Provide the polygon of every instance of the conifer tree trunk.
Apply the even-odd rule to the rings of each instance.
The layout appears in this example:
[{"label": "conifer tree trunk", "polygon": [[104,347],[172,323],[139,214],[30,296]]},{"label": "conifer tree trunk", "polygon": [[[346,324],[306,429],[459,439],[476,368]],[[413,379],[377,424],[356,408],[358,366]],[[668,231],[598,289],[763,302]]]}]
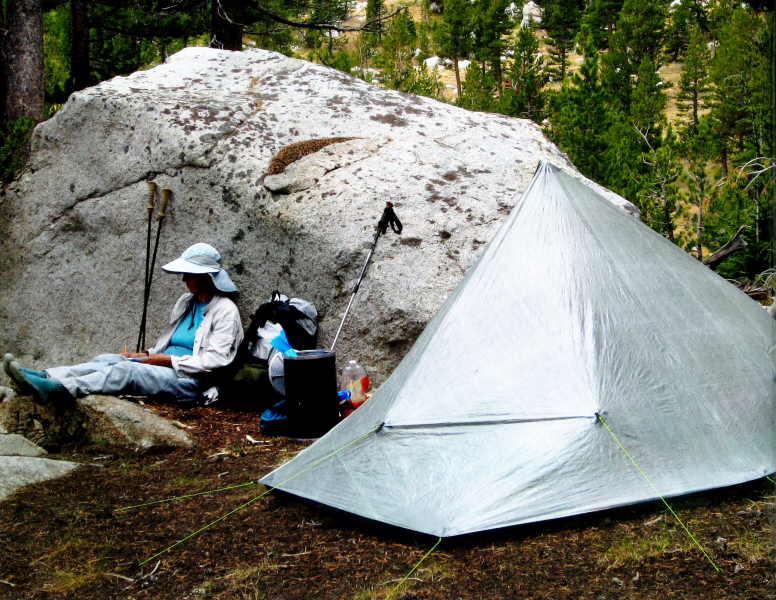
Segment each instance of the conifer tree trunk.
[{"label": "conifer tree trunk", "polygon": [[87,0],[70,0],[70,28],[71,50],[70,55],[71,69],[72,91],[78,91],[90,86],[90,63],[89,28],[87,4]]},{"label": "conifer tree trunk", "polygon": [[566,54],[567,52],[565,48],[561,50],[561,81],[562,83],[565,79],[566,69]]},{"label": "conifer tree trunk", "polygon": [[701,239],[703,226],[703,198],[701,195],[699,198],[698,209],[697,232],[697,253],[699,261],[703,261],[702,248],[702,243]]},{"label": "conifer tree trunk", "polygon": [[458,63],[458,57],[454,55],[453,59],[454,63],[454,70],[456,78],[457,94],[460,99],[461,92],[462,92],[460,75]]},{"label": "conifer tree trunk", "polygon": [[214,47],[221,48],[225,50],[242,50],[242,35],[243,29],[242,26],[229,21],[235,21],[235,16],[237,5],[236,0],[211,0],[211,26],[210,30],[211,38],[211,42]]},{"label": "conifer tree trunk", "polygon": [[7,20],[2,42],[2,66],[4,85],[3,123],[23,117],[29,117],[38,122],[43,121],[45,108],[45,86],[43,40],[43,26],[41,0],[7,0],[6,8]]}]

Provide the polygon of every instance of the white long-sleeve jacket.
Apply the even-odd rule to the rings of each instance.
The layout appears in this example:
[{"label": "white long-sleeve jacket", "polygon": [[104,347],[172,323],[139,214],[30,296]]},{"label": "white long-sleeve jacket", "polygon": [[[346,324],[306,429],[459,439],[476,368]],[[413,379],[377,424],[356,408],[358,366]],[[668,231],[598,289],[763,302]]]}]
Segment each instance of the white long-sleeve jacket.
[{"label": "white long-sleeve jacket", "polygon": [[[193,352],[191,356],[171,357],[173,368],[179,377],[195,377],[229,365],[234,359],[244,335],[240,317],[237,307],[230,299],[224,296],[216,295],[203,309],[203,320],[195,334]],[[148,350],[149,354],[162,353],[168,347],[174,332],[187,313],[194,299],[192,294],[186,293],[178,299],[172,311],[170,323],[164,330],[154,348]]]}]

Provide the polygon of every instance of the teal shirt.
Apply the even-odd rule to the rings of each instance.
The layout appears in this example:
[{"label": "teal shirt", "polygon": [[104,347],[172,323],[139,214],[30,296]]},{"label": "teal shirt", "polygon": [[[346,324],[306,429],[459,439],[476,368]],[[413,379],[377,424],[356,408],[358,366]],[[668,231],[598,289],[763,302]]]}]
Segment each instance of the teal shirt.
[{"label": "teal shirt", "polygon": [[194,301],[189,311],[184,316],[173,334],[169,344],[163,353],[172,356],[189,356],[193,354],[193,349],[196,332],[203,320],[203,309],[206,304]]}]

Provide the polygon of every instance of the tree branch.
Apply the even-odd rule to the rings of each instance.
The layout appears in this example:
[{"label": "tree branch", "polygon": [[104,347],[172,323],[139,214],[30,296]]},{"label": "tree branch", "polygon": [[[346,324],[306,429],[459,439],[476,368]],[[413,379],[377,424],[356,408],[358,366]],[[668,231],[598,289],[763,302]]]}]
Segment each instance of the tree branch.
[{"label": "tree branch", "polygon": [[[401,7],[389,14],[381,16],[366,22],[359,27],[345,27],[340,24],[347,15],[343,15],[342,19],[329,19],[314,21],[296,21],[289,19],[262,6],[258,5],[256,9],[270,19],[278,23],[291,27],[303,29],[324,30],[336,31],[342,33],[351,32],[370,31],[370,27],[375,24],[389,19],[410,7],[407,6]],[[233,22],[225,11],[222,6],[220,0],[216,0],[218,7],[218,11],[219,15],[230,23],[244,27],[251,27],[245,24]]]},{"label": "tree branch", "polygon": [[715,270],[727,256],[735,251],[747,246],[747,243],[741,236],[744,229],[748,228],[748,226],[744,225],[738,231],[725,245],[710,255],[702,261],[704,265],[708,266],[710,269]]},{"label": "tree branch", "polygon": [[[775,171],[774,177],[776,177],[776,164],[773,160],[766,157],[757,157],[752,159],[739,168],[739,172],[736,178],[736,182],[738,182],[742,176],[747,178],[751,175],[754,175],[754,177],[743,190],[746,190],[756,181],[759,176],[770,171]],[[752,166],[753,170],[747,170]]]}]

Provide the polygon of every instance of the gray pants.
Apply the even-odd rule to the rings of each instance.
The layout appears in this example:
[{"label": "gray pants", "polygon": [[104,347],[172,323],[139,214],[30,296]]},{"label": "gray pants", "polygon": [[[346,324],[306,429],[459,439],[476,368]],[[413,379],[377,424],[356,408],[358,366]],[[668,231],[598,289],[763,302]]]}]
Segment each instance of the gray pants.
[{"label": "gray pants", "polygon": [[103,354],[94,358],[91,362],[72,366],[58,367],[44,370],[50,378],[59,380],[75,398],[92,394],[122,394],[152,396],[159,395],[170,396],[180,401],[193,401],[198,398],[199,382],[196,378],[179,377],[172,368],[149,365],[128,360],[118,354]]}]

